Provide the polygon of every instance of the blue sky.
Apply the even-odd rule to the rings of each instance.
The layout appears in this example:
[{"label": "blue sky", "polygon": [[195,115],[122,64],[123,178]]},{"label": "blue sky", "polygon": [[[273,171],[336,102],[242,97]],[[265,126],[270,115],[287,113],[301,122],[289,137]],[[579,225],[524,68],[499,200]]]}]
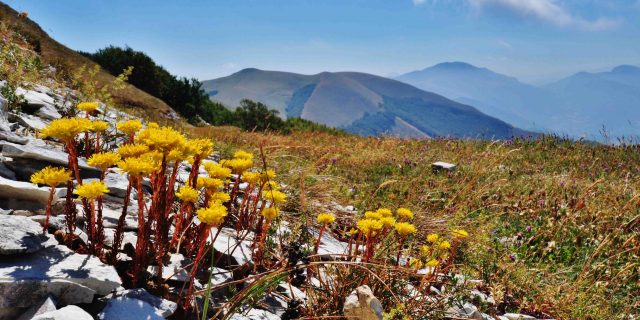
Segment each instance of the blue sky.
[{"label": "blue sky", "polygon": [[386,76],[424,68],[445,61],[463,61],[517,77],[526,82],[540,83],[581,71],[601,71],[620,64],[640,64],[640,0],[314,0],[234,0],[216,1],[192,0],[188,1],[114,0],[4,0],[15,9],[26,12],[57,40],[74,49],[92,51],[110,44],[130,47],[146,52],[172,73],[205,80],[226,75],[247,67],[311,74],[323,71],[360,71]]}]

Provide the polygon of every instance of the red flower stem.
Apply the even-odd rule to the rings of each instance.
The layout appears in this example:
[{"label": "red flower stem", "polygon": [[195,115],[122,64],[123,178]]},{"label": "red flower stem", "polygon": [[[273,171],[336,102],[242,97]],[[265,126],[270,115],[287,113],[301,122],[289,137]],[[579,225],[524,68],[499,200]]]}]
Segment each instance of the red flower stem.
[{"label": "red flower stem", "polygon": [[325,225],[324,223],[320,229],[318,238],[314,248],[314,254],[317,254],[321,240],[321,238],[326,227],[326,223]]},{"label": "red flower stem", "polygon": [[90,225],[91,245],[91,251],[95,253],[96,242],[97,238],[96,239],[95,220],[95,209],[94,202],[93,198],[90,202],[91,215],[90,216]]},{"label": "red flower stem", "polygon": [[145,237],[146,229],[145,231],[144,208],[145,204],[143,195],[142,190],[142,177],[136,177],[136,186],[138,201],[138,237],[136,243],[136,247],[133,266],[132,273],[132,285],[137,287],[137,283],[140,271],[146,251]]},{"label": "red flower stem", "polygon": [[121,245],[123,238],[123,233],[124,225],[126,217],[132,189],[133,181],[133,177],[128,177],[129,182],[127,188],[123,206],[122,212],[118,220],[118,223],[115,231],[114,232],[114,240],[111,259],[111,264],[115,264],[117,261],[117,255]]},{"label": "red flower stem", "polygon": [[178,212],[175,216],[175,227],[174,231],[169,247],[172,248],[175,246],[181,234],[183,226],[182,226],[185,219],[185,215],[184,212],[186,208],[190,206],[190,203],[186,202],[183,202]]},{"label": "red flower stem", "polygon": [[405,239],[405,237],[401,237],[400,239],[398,251],[397,256],[396,262],[397,260],[397,266],[400,266],[400,259],[403,246]]},{"label": "red flower stem", "polygon": [[50,187],[49,197],[48,198],[47,205],[46,209],[45,214],[46,215],[44,224],[43,229],[43,231],[45,234],[48,228],[50,215],[51,215],[51,205],[55,192],[55,187]]}]

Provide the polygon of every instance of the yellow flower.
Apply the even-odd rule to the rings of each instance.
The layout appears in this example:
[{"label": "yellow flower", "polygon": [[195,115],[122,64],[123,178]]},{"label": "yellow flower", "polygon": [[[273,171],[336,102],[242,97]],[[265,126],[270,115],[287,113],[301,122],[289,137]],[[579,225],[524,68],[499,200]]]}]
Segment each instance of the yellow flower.
[{"label": "yellow flower", "polygon": [[466,230],[462,229],[454,229],[451,231],[451,235],[455,238],[460,240],[468,237],[468,233]]},{"label": "yellow flower", "polygon": [[116,126],[117,130],[121,131],[126,134],[129,135],[135,134],[137,132],[142,128],[142,123],[138,120],[127,120],[129,121],[119,122]]},{"label": "yellow flower", "polygon": [[253,166],[253,161],[249,159],[245,159],[235,158],[233,159],[226,159],[221,161],[221,165],[230,168],[236,173],[240,174]]},{"label": "yellow flower", "polygon": [[96,120],[92,122],[91,130],[95,132],[101,132],[106,131],[109,127],[109,123],[101,120]]},{"label": "yellow flower", "polygon": [[30,179],[32,183],[37,184],[43,184],[51,187],[55,187],[63,183],[67,182],[71,180],[71,173],[67,170],[62,168],[56,167],[51,167],[49,166],[33,174]]},{"label": "yellow flower", "polygon": [[74,190],[74,194],[77,194],[79,198],[90,199],[95,199],[110,191],[103,182],[99,181],[92,181],[94,182],[87,183],[79,186]]},{"label": "yellow flower", "polygon": [[380,213],[372,211],[366,211],[364,215],[366,219],[370,219],[377,220],[381,219],[383,217]]},{"label": "yellow flower", "polygon": [[117,149],[117,151],[121,156],[123,158],[139,157],[140,156],[148,152],[149,152],[149,148],[147,146],[138,144],[124,144]]},{"label": "yellow flower", "polygon": [[268,181],[270,181],[276,178],[276,172],[273,170],[269,169],[260,173],[260,180],[264,183],[266,183]]},{"label": "yellow flower", "polygon": [[413,219],[414,216],[412,211],[406,208],[400,208],[396,210],[397,215],[400,220],[409,220]]},{"label": "yellow flower", "polygon": [[222,187],[224,184],[223,180],[208,177],[200,176],[197,179],[197,188],[199,189],[204,188],[209,191],[215,191]]},{"label": "yellow flower", "polygon": [[155,122],[150,122],[147,124],[147,128],[156,129],[160,128],[159,124]]},{"label": "yellow flower", "polygon": [[242,159],[247,160],[253,160],[253,154],[247,152],[242,150],[241,150],[234,152],[234,158]]},{"label": "yellow flower", "polygon": [[385,208],[381,208],[375,211],[383,217],[388,217],[392,216],[392,211],[389,209]]},{"label": "yellow flower", "polygon": [[395,224],[395,228],[398,233],[399,234],[404,237],[413,234],[417,231],[416,227],[412,224],[404,222],[400,222]]},{"label": "yellow flower", "polygon": [[89,113],[95,111],[97,108],[98,110],[99,104],[96,102],[82,102],[77,105],[77,109],[82,111],[89,112]]},{"label": "yellow flower", "polygon": [[280,213],[278,209],[274,207],[270,207],[262,210],[262,214],[265,218],[266,220],[270,221],[278,217]]},{"label": "yellow flower", "polygon": [[435,234],[429,234],[426,238],[427,242],[432,243],[434,243],[438,241],[439,237],[439,235],[434,233]]},{"label": "yellow flower", "polygon": [[197,215],[199,220],[204,223],[211,225],[218,226],[224,222],[224,219],[227,215],[227,208],[219,204],[215,204],[206,208],[202,208],[197,211]]},{"label": "yellow flower", "polygon": [[95,167],[100,169],[104,171],[108,168],[113,166],[118,163],[121,159],[120,155],[114,152],[104,152],[98,153],[92,155],[88,160],[89,166]]},{"label": "yellow flower", "polygon": [[250,172],[244,172],[242,175],[242,180],[249,183],[253,185],[259,180],[260,176],[258,173]]},{"label": "yellow flower", "polygon": [[149,127],[148,128],[140,132],[136,138],[136,142],[146,145],[153,151],[157,151],[164,154],[168,154],[172,150],[181,148],[185,143],[186,140],[182,134],[172,128],[168,127],[153,128]]},{"label": "yellow flower", "polygon": [[368,237],[374,234],[374,232],[381,229],[382,228],[382,224],[380,221],[372,219],[362,219],[357,222],[357,226],[360,231]]},{"label": "yellow flower", "polygon": [[426,264],[427,267],[432,267],[432,268],[437,266],[439,265],[439,261],[435,259],[430,259]]},{"label": "yellow flower", "polygon": [[383,227],[388,228],[390,228],[394,226],[396,222],[395,218],[391,217],[382,217],[382,218],[378,220],[382,223]]},{"label": "yellow flower", "polygon": [[355,228],[351,228],[347,233],[352,236],[353,236],[357,235],[359,231],[357,231],[359,230]]},{"label": "yellow flower", "polygon": [[263,185],[263,189],[266,190],[280,190],[280,186],[276,181],[270,180]]},{"label": "yellow flower", "polygon": [[262,199],[264,200],[271,201],[276,204],[286,203],[286,194],[280,191],[274,190],[269,190],[267,191],[263,191],[262,194]]},{"label": "yellow flower", "polygon": [[319,213],[317,217],[317,222],[324,225],[325,224],[329,224],[335,221],[336,219],[336,218],[333,214],[327,213]]},{"label": "yellow flower", "polygon": [[54,138],[66,143],[73,141],[78,134],[82,132],[87,132],[91,130],[92,125],[90,120],[83,118],[63,118],[54,120],[47,126],[41,130],[40,137],[45,138]]},{"label": "yellow flower", "polygon": [[181,200],[184,202],[195,203],[198,201],[199,196],[198,191],[189,186],[181,186],[179,190],[175,195]]},{"label": "yellow flower", "polygon": [[438,248],[443,250],[447,250],[451,248],[451,244],[447,241],[442,241],[438,244]]},{"label": "yellow flower", "polygon": [[192,140],[188,140],[186,145],[189,150],[188,154],[189,153],[200,158],[208,156],[213,152],[213,142],[209,139],[194,139]]},{"label": "yellow flower", "polygon": [[167,155],[166,160],[173,163],[175,162],[179,162],[187,158],[187,156],[184,152],[184,150],[178,149],[173,149],[175,150],[171,150]]},{"label": "yellow flower", "polygon": [[420,247],[420,251],[423,256],[429,256],[431,252],[431,248],[427,245],[423,245]]},{"label": "yellow flower", "polygon": [[203,165],[210,177],[219,179],[224,180],[230,177],[231,175],[231,169],[212,162],[205,162]]},{"label": "yellow flower", "polygon": [[411,268],[418,269],[422,268],[424,264],[423,263],[420,259],[412,258],[409,261],[409,265]]},{"label": "yellow flower", "polygon": [[224,192],[217,192],[210,195],[210,203],[224,203],[230,201],[230,195]]},{"label": "yellow flower", "polygon": [[137,177],[147,176],[158,169],[157,162],[153,161],[153,160],[143,156],[144,157],[127,158],[122,161],[118,162],[118,166],[122,171],[127,173],[132,176]]}]

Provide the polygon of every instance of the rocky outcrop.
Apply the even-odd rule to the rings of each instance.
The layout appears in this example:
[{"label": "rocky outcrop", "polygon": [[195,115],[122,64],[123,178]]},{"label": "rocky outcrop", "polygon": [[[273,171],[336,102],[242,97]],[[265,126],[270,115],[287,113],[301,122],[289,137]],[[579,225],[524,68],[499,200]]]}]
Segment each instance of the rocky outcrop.
[{"label": "rocky outcrop", "polygon": [[172,315],[177,310],[177,303],[154,296],[149,293],[144,289],[138,288],[139,289],[126,290],[110,296],[104,309],[98,315],[98,319],[105,320],[125,320],[129,319],[133,320],[144,319],[163,319]]},{"label": "rocky outcrop", "polygon": [[29,307],[39,299],[52,295],[62,304],[90,303],[93,299],[94,294],[106,295],[121,285],[121,280],[113,267],[102,263],[96,256],[77,254],[64,246],[56,245],[28,255],[21,255],[0,261],[0,308],[9,307],[16,307],[25,308]]},{"label": "rocky outcrop", "polygon": [[88,313],[79,307],[73,305],[69,305],[58,310],[44,313],[32,318],[32,320],[93,320],[93,317]]}]

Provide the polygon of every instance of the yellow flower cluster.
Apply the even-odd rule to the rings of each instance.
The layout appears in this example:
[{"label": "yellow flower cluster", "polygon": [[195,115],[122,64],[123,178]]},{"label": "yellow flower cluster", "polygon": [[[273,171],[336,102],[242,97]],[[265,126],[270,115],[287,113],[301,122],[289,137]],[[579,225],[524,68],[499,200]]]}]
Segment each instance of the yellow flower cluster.
[{"label": "yellow flower cluster", "polygon": [[266,181],[271,181],[275,179],[276,178],[276,174],[274,170],[269,169],[260,173],[260,180],[264,183],[268,182]]},{"label": "yellow flower cluster", "polygon": [[204,223],[215,226],[218,226],[223,223],[225,218],[227,215],[227,208],[222,205],[218,204],[214,204],[206,208],[202,208],[197,211],[197,215],[199,220]]},{"label": "yellow flower cluster", "polygon": [[317,222],[324,225],[327,224],[333,223],[336,219],[336,218],[333,214],[327,213],[319,213],[317,217]]},{"label": "yellow flower cluster", "polygon": [[188,150],[188,153],[201,158],[210,155],[213,151],[213,142],[208,139],[196,139],[192,140],[188,140],[186,146]]},{"label": "yellow flower cluster", "polygon": [[428,234],[426,238],[427,242],[432,243],[432,244],[437,242],[439,239],[439,235],[437,234]]},{"label": "yellow flower cluster", "polygon": [[394,217],[383,217],[378,220],[382,223],[382,224],[384,228],[392,228],[396,223],[396,221]]},{"label": "yellow flower cluster", "polygon": [[268,190],[262,192],[262,199],[267,201],[271,201],[276,204],[281,204],[286,202],[286,194],[280,191],[276,190]]},{"label": "yellow flower cluster", "polygon": [[366,219],[380,220],[383,217],[382,214],[381,214],[376,211],[366,211],[364,215]]},{"label": "yellow flower cluster", "polygon": [[106,131],[109,127],[109,123],[101,120],[95,120],[94,122],[93,120],[91,127],[91,131],[97,132],[101,132]]},{"label": "yellow flower cluster", "polygon": [[113,166],[118,163],[121,159],[120,155],[114,152],[103,152],[101,153],[97,153],[92,155],[87,161],[90,166],[98,168],[104,171],[108,168]]},{"label": "yellow flower cluster", "polygon": [[389,209],[385,208],[381,208],[375,211],[383,217],[391,217],[392,215],[392,211]]},{"label": "yellow flower cluster", "polygon": [[134,177],[142,177],[147,176],[158,169],[158,163],[149,157],[135,157],[126,158],[122,161],[118,162],[118,167],[123,171]]},{"label": "yellow flower cluster", "polygon": [[262,210],[262,214],[266,220],[270,221],[278,217],[280,213],[280,212],[277,208],[273,207],[269,207]]},{"label": "yellow flower cluster", "polygon": [[404,221],[408,220],[412,220],[414,216],[412,211],[406,208],[398,208],[396,211],[397,216],[399,220],[404,220]]},{"label": "yellow flower cluster", "polygon": [[43,184],[51,187],[55,187],[61,184],[71,180],[71,173],[67,170],[62,168],[49,166],[33,174],[30,178],[31,182],[35,184]]},{"label": "yellow flower cluster", "polygon": [[253,161],[250,159],[235,158],[233,159],[226,159],[221,161],[222,165],[228,168],[231,168],[234,173],[240,174],[242,173],[253,166]]},{"label": "yellow flower cluster", "polygon": [[261,176],[257,173],[253,172],[244,172],[242,175],[242,180],[250,184],[254,185],[259,181],[260,177]]},{"label": "yellow flower cluster", "polygon": [[462,229],[453,229],[451,232],[451,234],[454,238],[459,239],[463,239],[467,238],[469,234],[468,233],[466,230]]},{"label": "yellow flower cluster", "polygon": [[97,102],[82,102],[77,105],[77,109],[83,111],[90,113],[98,109],[99,105]]},{"label": "yellow flower cluster", "polygon": [[231,169],[222,166],[213,162],[205,162],[203,165],[210,177],[219,179],[224,180],[230,177],[231,175]]},{"label": "yellow flower cluster", "polygon": [[416,227],[412,224],[405,222],[399,222],[394,225],[396,231],[400,236],[405,237],[413,234],[417,231]]},{"label": "yellow flower cluster", "polygon": [[230,195],[224,192],[216,192],[210,195],[210,203],[219,203],[221,204],[230,201]]},{"label": "yellow flower cluster", "polygon": [[369,219],[362,219],[357,222],[357,226],[360,231],[367,237],[373,236],[377,230],[378,230],[382,229],[383,225],[382,224],[379,220]]},{"label": "yellow flower cluster", "polygon": [[211,192],[216,191],[224,185],[223,181],[219,179],[201,176],[200,175],[197,179],[197,183],[196,184],[198,189],[200,189],[205,188],[206,190]]},{"label": "yellow flower cluster", "polygon": [[54,138],[66,143],[73,141],[78,134],[82,132],[87,132],[91,130],[92,124],[90,120],[83,118],[63,118],[54,120],[47,126],[41,130],[40,137],[45,138]]},{"label": "yellow flower cluster", "polygon": [[146,129],[139,132],[135,139],[136,142],[148,146],[150,150],[159,152],[166,155],[171,151],[175,149],[181,149],[184,145],[186,141],[183,135],[174,129],[169,127],[161,127],[157,128],[149,126]]},{"label": "yellow flower cluster", "polygon": [[148,147],[144,145],[132,144],[126,144],[121,146],[120,146],[117,151],[120,155],[123,158],[127,158],[138,157],[150,151]]},{"label": "yellow flower cluster", "polygon": [[242,150],[241,150],[234,152],[234,158],[248,160],[253,160],[253,154],[247,152]]},{"label": "yellow flower cluster", "polygon": [[90,200],[95,199],[110,191],[107,187],[103,182],[99,181],[92,181],[94,182],[87,183],[79,186],[74,190],[74,194],[77,194],[79,198],[90,199]]},{"label": "yellow flower cluster", "polygon": [[131,135],[137,133],[142,127],[142,123],[138,120],[127,120],[129,121],[118,122],[116,126],[117,130],[121,131],[127,135]]},{"label": "yellow flower cluster", "polygon": [[184,186],[180,187],[179,191],[175,193],[176,197],[177,197],[184,202],[195,203],[198,201],[199,196],[198,191],[189,186]]}]

